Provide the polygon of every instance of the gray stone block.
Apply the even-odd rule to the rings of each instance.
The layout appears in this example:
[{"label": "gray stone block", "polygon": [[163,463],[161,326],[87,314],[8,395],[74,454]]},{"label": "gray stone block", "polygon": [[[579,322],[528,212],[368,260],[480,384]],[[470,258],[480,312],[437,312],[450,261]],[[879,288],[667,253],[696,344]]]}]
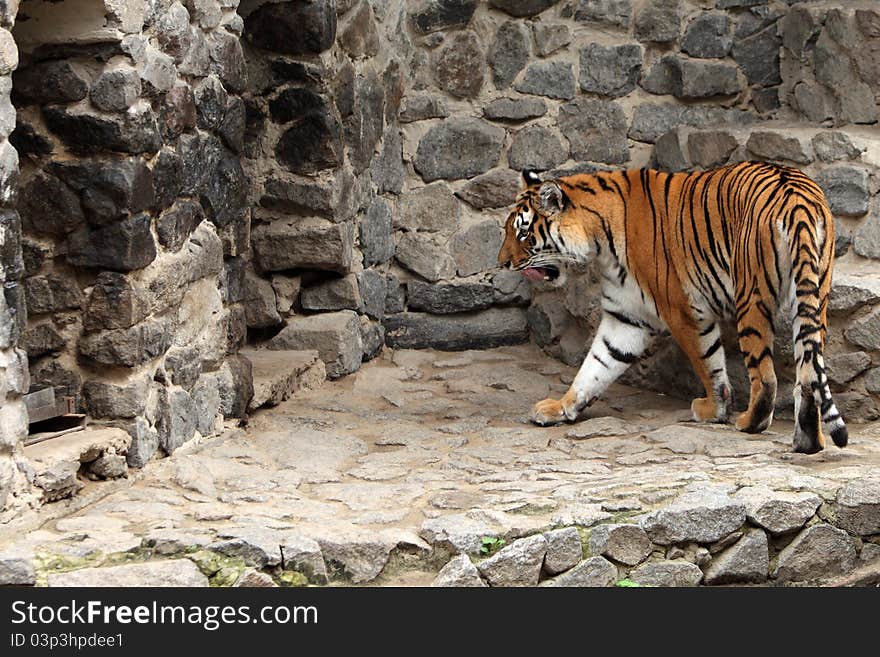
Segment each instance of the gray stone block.
[{"label": "gray stone block", "polygon": [[472,31],[468,30],[451,35],[437,52],[434,59],[435,76],[439,87],[457,98],[473,98],[478,95],[483,85],[483,70],[485,66],[484,54],[478,36]]},{"label": "gray stone block", "polygon": [[707,58],[721,58],[728,55],[732,46],[731,23],[728,14],[724,12],[705,12],[697,15],[688,25],[685,31],[681,46],[682,51],[694,57]]},{"label": "gray stone block", "polygon": [[347,310],[361,311],[363,304],[359,290],[357,278],[353,273],[345,276],[329,279],[311,287],[302,288],[300,300],[303,309],[314,311],[339,310]]},{"label": "gray stone block", "polygon": [[854,567],[857,556],[852,541],[846,532],[822,523],[807,527],[787,546],[779,554],[772,576],[782,583],[813,581],[848,572]]},{"label": "gray stone block", "polygon": [[94,153],[108,150],[136,154],[156,152],[162,147],[162,140],[155,115],[149,104],[142,100],[133,105],[128,111],[111,115],[95,113],[92,109],[79,106],[60,106],[52,105],[43,107],[43,114],[47,127],[56,135],[74,152],[84,154]]},{"label": "gray stone block", "polygon": [[305,221],[292,221],[276,220],[269,224],[258,226],[253,230],[251,239],[257,264],[264,271],[281,271],[299,268],[309,268],[329,270],[343,273],[351,267],[354,238],[354,230],[351,224],[333,224],[319,220]]},{"label": "gray stone block", "polygon": [[377,197],[370,205],[366,212],[362,217],[359,224],[359,234],[360,248],[363,255],[365,267],[385,263],[395,254],[395,247],[392,230],[392,214],[390,206],[384,199]]},{"label": "gray stone block", "polygon": [[[261,6],[246,17],[244,23],[244,37],[256,46],[268,51],[294,55],[316,54],[328,49],[332,46],[336,38],[337,18],[335,2],[326,0],[303,3],[272,3]],[[297,34],[299,38],[291,39],[290,34]]]},{"label": "gray stone block", "polygon": [[145,412],[149,381],[146,376],[136,376],[123,383],[114,383],[98,380],[84,381],[82,388],[83,403],[90,417],[111,419],[124,418],[135,418]]},{"label": "gray stone block", "polygon": [[84,226],[70,234],[67,244],[67,262],[76,266],[100,268],[118,271],[130,271],[143,268],[152,263],[157,254],[156,246],[150,228],[151,222],[148,214],[137,214],[121,221],[97,228]]},{"label": "gray stone block", "polygon": [[607,47],[597,43],[592,43],[580,50],[580,88],[584,91],[610,97],[619,97],[627,94],[634,89],[641,73],[642,67],[643,47],[637,44],[616,45]]},{"label": "gray stone block", "polygon": [[550,128],[532,125],[517,131],[514,135],[508,155],[509,166],[513,169],[519,170],[530,169],[541,171],[554,168],[565,162],[568,158],[568,146],[563,144],[559,137]]},{"label": "gray stone block", "polygon": [[433,285],[416,280],[407,282],[407,295],[409,309],[437,314],[445,314],[484,309],[492,305],[494,298],[494,291],[491,285],[483,283],[458,283]]},{"label": "gray stone block", "polygon": [[571,157],[576,160],[599,162],[611,164],[623,164],[629,160],[629,150],[626,135],[627,126],[623,109],[617,104],[611,101],[582,98],[560,105],[557,120],[558,126],[571,145]]},{"label": "gray stone block", "polygon": [[525,66],[529,57],[529,35],[525,26],[519,22],[507,21],[498,28],[493,42],[488,53],[487,60],[492,70],[494,84],[497,89],[505,89],[509,87],[519,73]]},{"label": "gray stone block", "polygon": [[498,121],[520,122],[543,116],[547,111],[546,102],[539,98],[522,97],[506,98],[501,97],[493,100],[487,104],[483,111],[483,116],[488,119]]},{"label": "gray stone block", "polygon": [[822,169],[816,176],[816,181],[824,191],[833,214],[845,216],[859,216],[867,213],[870,194],[868,186],[868,175],[866,169],[845,165],[840,165]]},{"label": "gray stone block", "polygon": [[476,209],[480,210],[488,208],[500,208],[512,206],[518,193],[521,189],[523,184],[520,174],[509,169],[497,168],[470,180],[455,194],[460,198]]},{"label": "gray stone block", "polygon": [[275,292],[269,280],[262,278],[251,272],[246,272],[244,286],[244,303],[245,315],[248,328],[265,328],[280,325],[282,320],[277,310]]},{"label": "gray stone block", "polygon": [[435,236],[423,233],[408,232],[401,235],[397,243],[395,256],[397,261],[407,269],[430,281],[434,281],[452,277],[455,272],[455,264],[449,255],[446,243]]},{"label": "gray stone block", "polygon": [[416,170],[426,182],[442,179],[456,179],[469,178],[487,171],[497,164],[504,139],[504,130],[478,119],[468,118],[450,118],[431,128],[420,140],[413,164]]},{"label": "gray stone block", "polygon": [[437,232],[445,234],[449,234],[458,229],[460,217],[460,206],[447,182],[439,181],[403,194],[400,198],[397,205],[397,212],[394,218],[394,228],[412,231]]},{"label": "gray stone block", "polygon": [[461,27],[468,24],[475,11],[478,4],[476,0],[418,0],[417,2],[409,3],[407,7],[411,23],[415,30],[422,34],[453,28]]},{"label": "gray stone block", "polygon": [[620,28],[625,28],[629,26],[633,16],[633,5],[632,0],[579,0],[574,5],[574,19],[579,22],[604,24]]},{"label": "gray stone block", "polygon": [[94,364],[122,367],[133,367],[147,362],[164,354],[170,347],[172,326],[169,318],[149,320],[125,329],[116,329],[101,331],[84,335],[79,342],[79,353]]},{"label": "gray stone block", "polygon": [[395,348],[434,348],[444,350],[482,349],[524,342],[529,338],[525,312],[518,308],[495,308],[480,312],[451,315],[436,315],[406,312],[387,316],[383,322],[386,330],[386,344]]},{"label": "gray stone block", "polygon": [[538,56],[545,57],[571,43],[571,33],[567,24],[546,22],[542,20],[532,24],[533,35]]},{"label": "gray stone block", "polygon": [[292,318],[284,329],[267,343],[268,349],[294,350],[312,349],[318,351],[320,358],[324,361],[328,377],[334,379],[358,370],[362,361],[363,349],[360,330],[360,322],[356,313],[349,310]]},{"label": "gray stone block", "polygon": [[105,70],[92,85],[90,91],[90,100],[98,108],[107,111],[124,111],[133,105],[140,95],[142,90],[140,77],[136,69],[128,65],[113,69]]},{"label": "gray stone block", "polygon": [[649,2],[636,11],[634,18],[634,34],[639,41],[663,43],[677,41],[681,25],[681,9],[679,0],[649,0]]},{"label": "gray stone block", "polygon": [[646,563],[640,566],[629,573],[629,579],[643,585],[657,587],[689,587],[698,586],[703,578],[703,574],[699,567],[689,562],[681,560],[671,560]]},{"label": "gray stone block", "polygon": [[571,100],[576,94],[576,85],[573,70],[570,64],[560,61],[549,61],[547,62],[535,62],[530,65],[521,79],[513,86],[518,92],[564,100]]},{"label": "gray stone block", "polygon": [[497,267],[497,258],[502,242],[502,230],[497,220],[488,220],[467,227],[458,232],[451,240],[451,252],[458,276],[466,277],[484,271],[493,269]]}]

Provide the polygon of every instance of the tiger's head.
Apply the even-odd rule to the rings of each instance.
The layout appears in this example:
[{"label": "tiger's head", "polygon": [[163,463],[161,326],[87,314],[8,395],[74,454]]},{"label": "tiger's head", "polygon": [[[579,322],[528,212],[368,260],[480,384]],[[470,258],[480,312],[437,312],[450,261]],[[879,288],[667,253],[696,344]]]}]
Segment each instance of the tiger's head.
[{"label": "tiger's head", "polygon": [[534,171],[524,170],[523,175],[524,188],[518,195],[513,209],[506,220],[504,240],[498,255],[499,266],[520,272],[529,280],[561,283],[561,265],[570,259],[563,253],[558,231],[552,229],[555,216],[566,209],[569,201],[560,186],[555,181],[542,181]]}]

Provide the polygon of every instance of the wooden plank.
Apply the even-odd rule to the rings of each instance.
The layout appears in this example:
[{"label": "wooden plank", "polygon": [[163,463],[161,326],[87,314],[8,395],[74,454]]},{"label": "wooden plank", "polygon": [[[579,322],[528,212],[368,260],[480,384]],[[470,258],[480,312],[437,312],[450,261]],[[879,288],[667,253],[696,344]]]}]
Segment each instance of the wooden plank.
[{"label": "wooden plank", "polygon": [[86,416],[81,414],[68,414],[58,418],[59,421],[75,422],[75,425],[52,431],[47,431],[31,434],[24,441],[25,446],[36,444],[74,432],[82,431],[87,427]]},{"label": "wooden plank", "polygon": [[28,409],[29,423],[30,424],[50,419],[56,417],[69,414],[71,409],[71,403],[70,398],[63,398],[49,405],[45,405],[38,407]]},{"label": "wooden plank", "polygon": [[35,389],[23,396],[29,412],[38,409],[51,406],[54,407],[56,401],[54,388],[47,386],[40,389]]}]

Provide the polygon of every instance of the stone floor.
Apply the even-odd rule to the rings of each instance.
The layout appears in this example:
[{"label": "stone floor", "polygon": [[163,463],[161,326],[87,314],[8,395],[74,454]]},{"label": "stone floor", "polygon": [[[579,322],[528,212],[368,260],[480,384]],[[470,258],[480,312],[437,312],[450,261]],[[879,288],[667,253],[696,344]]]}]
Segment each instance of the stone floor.
[{"label": "stone floor", "polygon": [[[255,582],[408,585],[429,584],[457,546],[475,542],[468,551],[478,551],[483,537],[503,537],[507,542],[554,527],[589,527],[603,521],[623,522],[665,504],[681,492],[716,485],[769,487],[777,491],[808,491],[831,501],[846,482],[880,475],[880,424],[851,427],[851,446],[808,456],[791,453],[791,423],[777,420],[768,433],[751,437],[727,427],[691,423],[685,402],[620,386],[613,387],[577,424],[542,429],[528,424],[527,413],[535,401],[564,392],[575,371],[526,346],[476,352],[389,351],[354,374],[252,415],[246,429],[231,427],[223,436],[181,449],[170,458],[153,462],[122,484],[88,484],[89,505],[64,515],[66,501],[46,506],[22,539],[22,526],[0,530],[0,568],[45,586],[106,582],[202,584],[231,584],[243,578]],[[176,576],[167,574],[168,561],[176,559],[182,564]]]}]

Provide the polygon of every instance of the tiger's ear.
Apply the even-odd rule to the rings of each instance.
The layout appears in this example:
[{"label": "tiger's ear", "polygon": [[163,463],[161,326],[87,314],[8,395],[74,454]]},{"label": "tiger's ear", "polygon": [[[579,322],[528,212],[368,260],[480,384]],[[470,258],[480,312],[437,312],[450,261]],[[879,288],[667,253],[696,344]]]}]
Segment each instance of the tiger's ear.
[{"label": "tiger's ear", "polygon": [[524,186],[527,188],[534,185],[540,184],[541,181],[535,170],[525,169],[522,171],[522,175]]},{"label": "tiger's ear", "polygon": [[556,182],[549,181],[542,184],[539,190],[539,196],[542,209],[549,214],[554,214],[560,212],[564,209],[568,199],[562,189]]}]

